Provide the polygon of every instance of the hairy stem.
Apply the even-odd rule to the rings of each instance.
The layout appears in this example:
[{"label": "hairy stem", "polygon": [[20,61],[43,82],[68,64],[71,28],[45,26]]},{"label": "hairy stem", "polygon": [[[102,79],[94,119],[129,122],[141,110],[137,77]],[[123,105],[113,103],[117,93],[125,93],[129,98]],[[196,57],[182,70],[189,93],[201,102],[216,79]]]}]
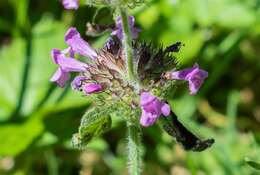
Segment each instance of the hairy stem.
[{"label": "hairy stem", "polygon": [[125,8],[121,7],[120,8],[120,15],[122,22],[123,36],[123,40],[122,42],[125,49],[126,59],[127,57],[128,78],[130,82],[135,83],[135,78],[133,68],[133,57],[132,40],[131,31],[130,29],[128,17],[127,10]]},{"label": "hairy stem", "polygon": [[141,155],[141,149],[140,132],[140,128],[139,128],[136,126],[129,124],[128,125],[128,163],[129,175],[140,175],[141,173],[141,166],[142,162]]}]

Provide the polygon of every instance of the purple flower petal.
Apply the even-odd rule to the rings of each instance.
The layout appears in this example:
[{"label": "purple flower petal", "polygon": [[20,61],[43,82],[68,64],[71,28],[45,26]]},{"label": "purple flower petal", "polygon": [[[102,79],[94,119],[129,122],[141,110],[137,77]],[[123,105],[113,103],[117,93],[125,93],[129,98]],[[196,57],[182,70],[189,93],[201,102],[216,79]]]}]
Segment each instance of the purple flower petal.
[{"label": "purple flower petal", "polygon": [[68,72],[80,72],[85,71],[85,69],[87,66],[87,64],[81,62],[75,59],[70,57],[66,57],[65,54],[70,53],[71,56],[73,56],[73,50],[70,48],[64,49],[66,50],[61,51],[57,49],[53,49],[51,52],[51,55],[54,62],[58,65],[59,65],[59,68],[50,79],[51,82],[57,82],[61,88],[65,87],[66,83],[70,78],[70,73]]},{"label": "purple flower petal", "polygon": [[88,78],[85,76],[76,76],[72,82],[71,81],[71,86],[73,90],[77,90],[82,91],[82,82]]},{"label": "purple flower petal", "polygon": [[73,58],[67,57],[63,55],[59,55],[57,58],[57,63],[61,68],[63,71],[68,72],[82,72],[86,70],[86,68],[88,65]]},{"label": "purple flower petal", "polygon": [[155,96],[147,92],[143,92],[145,93],[142,93],[140,99],[140,104],[138,105],[142,106],[142,115],[140,119],[140,124],[144,126],[149,126],[153,125],[155,121],[159,118],[161,114],[168,116],[170,113],[170,108],[168,104],[161,102],[158,100],[157,96]]},{"label": "purple flower petal", "polygon": [[63,0],[62,3],[64,7],[64,8],[68,9],[72,9],[77,10],[79,7],[78,0]]},{"label": "purple flower petal", "polygon": [[[128,19],[130,27],[133,27],[135,23],[135,18],[132,16],[128,15]],[[122,24],[122,22],[120,16],[118,16],[116,20],[116,27],[121,28]]]},{"label": "purple flower petal", "polygon": [[146,112],[143,108],[142,110],[142,114],[139,122],[142,126],[146,127],[151,126],[154,124],[157,119],[156,117],[151,117],[151,114]]},{"label": "purple flower petal", "polygon": [[164,116],[168,116],[170,114],[171,110],[169,105],[165,103],[163,103],[161,107],[161,111]]},{"label": "purple flower petal", "polygon": [[151,93],[145,92],[143,94],[142,92],[140,99],[141,99],[140,102],[140,106],[145,106],[149,104],[155,100],[157,99],[157,97],[153,95],[149,94]]},{"label": "purple flower petal", "polygon": [[173,72],[172,71],[171,77],[172,79],[187,80],[188,81],[187,75],[193,71],[193,69],[184,69],[184,70]]},{"label": "purple flower petal", "polygon": [[138,37],[138,32],[142,32],[142,30],[138,28],[131,28],[132,36],[133,39],[137,39]]},{"label": "purple flower petal", "polygon": [[51,52],[51,56],[53,60],[57,65],[58,63],[57,62],[58,56],[62,55],[66,55],[66,54],[70,53],[70,57],[73,58],[74,58],[74,53],[71,47],[70,47],[66,49],[62,51],[61,51],[57,49],[53,49]]},{"label": "purple flower petal", "polygon": [[202,70],[199,69],[199,65],[196,63],[195,63],[193,68],[189,69],[185,69],[180,71],[174,72],[170,75],[172,75],[172,79],[178,79],[182,80],[189,81],[189,84],[190,94],[196,94],[199,89],[203,83],[205,78],[209,77],[208,76],[208,73],[206,71]]},{"label": "purple flower petal", "polygon": [[69,72],[64,72],[60,69],[62,68],[57,69],[57,70],[50,79],[51,82],[57,82],[60,87],[63,88],[65,87],[66,83],[70,78],[71,76]]},{"label": "purple flower petal", "polygon": [[81,38],[79,33],[76,28],[70,27],[65,36],[65,42],[71,46],[74,52],[75,52],[81,55],[88,57],[92,59],[97,55],[96,51],[84,40]]},{"label": "purple flower petal", "polygon": [[130,26],[133,27],[135,23],[135,18],[134,17],[129,15],[128,17],[129,23]]},{"label": "purple flower petal", "polygon": [[71,55],[73,55],[73,51],[69,48],[62,51],[61,51],[57,49],[53,49],[51,52],[52,59],[53,59],[55,63],[61,67],[62,71],[67,72],[80,72],[85,71],[85,69],[87,66],[88,65],[75,59],[70,57],[67,57],[64,55],[70,52]]},{"label": "purple flower petal", "polygon": [[197,93],[197,92],[201,86],[203,82],[202,80],[198,79],[192,79],[194,80],[190,80],[189,83],[190,94],[192,95]]},{"label": "purple flower petal", "polygon": [[86,94],[90,94],[94,92],[98,92],[103,90],[102,89],[101,85],[92,83],[89,83],[85,85],[84,90]]},{"label": "purple flower petal", "polygon": [[205,70],[200,70],[199,73],[200,78],[203,79],[207,78],[208,76],[208,72],[204,71]]},{"label": "purple flower petal", "polygon": [[108,38],[106,41],[106,45],[109,50],[111,47],[112,46],[116,43],[115,42],[112,38]]},{"label": "purple flower petal", "polygon": [[68,54],[69,53],[70,53],[70,57],[73,58],[74,58],[74,52],[72,48],[70,47],[68,47],[68,48],[62,51],[61,53],[64,55]]},{"label": "purple flower petal", "polygon": [[123,36],[122,29],[120,29],[112,31],[110,35],[114,36],[115,34],[121,41],[123,38]]},{"label": "purple flower petal", "polygon": [[57,64],[57,62],[58,56],[62,54],[62,52],[61,51],[57,49],[53,49],[51,52],[51,56],[54,62]]}]

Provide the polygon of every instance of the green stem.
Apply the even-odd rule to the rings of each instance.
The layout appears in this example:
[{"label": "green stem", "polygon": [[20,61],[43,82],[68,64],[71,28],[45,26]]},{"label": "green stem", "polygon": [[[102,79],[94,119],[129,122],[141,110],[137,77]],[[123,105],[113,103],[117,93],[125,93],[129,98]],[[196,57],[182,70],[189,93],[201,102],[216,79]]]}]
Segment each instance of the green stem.
[{"label": "green stem", "polygon": [[[129,175],[140,175],[141,173],[141,162],[142,164],[141,157],[141,148],[140,135],[139,133],[141,129],[136,126],[129,123],[128,124],[128,157]],[[136,82],[136,78],[134,72],[133,63],[134,65],[133,58],[132,39],[130,26],[129,25],[127,10],[125,8],[121,7],[120,8],[120,15],[122,23],[123,34],[123,38],[122,42],[125,50],[125,55],[127,60],[127,64],[128,78],[131,83],[135,83]]]},{"label": "green stem", "polygon": [[140,128],[139,128],[136,126],[129,124],[128,127],[128,163],[129,175],[140,175],[141,173],[141,166],[142,162],[141,157],[141,149],[140,132]]},{"label": "green stem", "polygon": [[135,78],[133,68],[133,54],[132,43],[132,39],[131,32],[129,24],[127,10],[125,8],[121,7],[120,8],[120,16],[122,21],[123,37],[123,45],[125,49],[126,59],[127,57],[127,62],[128,78],[130,82],[135,83]]}]

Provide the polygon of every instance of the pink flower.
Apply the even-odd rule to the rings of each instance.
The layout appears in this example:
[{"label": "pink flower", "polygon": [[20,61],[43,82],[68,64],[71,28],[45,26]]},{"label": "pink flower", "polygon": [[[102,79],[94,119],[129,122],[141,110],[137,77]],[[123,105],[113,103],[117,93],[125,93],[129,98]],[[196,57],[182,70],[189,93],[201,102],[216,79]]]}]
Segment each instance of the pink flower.
[{"label": "pink flower", "polygon": [[[63,51],[57,50],[59,49],[53,49],[51,53],[53,61],[59,66],[58,70],[56,71],[50,79],[51,82],[57,82],[60,87],[64,88],[66,84],[66,83],[70,78],[70,72],[83,72],[87,66],[87,64],[81,62],[73,58],[74,52],[69,48]],[[71,57],[66,57],[65,55],[70,52]]]},{"label": "pink flower", "polygon": [[145,92],[141,94],[140,106],[142,106],[142,114],[140,120],[140,124],[145,127],[153,125],[155,121],[159,118],[161,114],[168,116],[170,113],[170,106],[167,104],[159,101],[157,97],[158,96],[151,95],[150,93],[146,92]]},{"label": "pink flower", "polygon": [[97,54],[95,50],[84,40],[81,38],[80,34],[75,27],[70,27],[65,36],[65,41],[73,50],[75,52],[78,54],[88,57],[92,59],[95,57],[93,56],[97,56]]},{"label": "pink flower", "polygon": [[87,84],[86,84],[84,88],[84,92],[87,94],[92,94],[90,93],[102,91],[102,88],[100,84],[89,83]]},{"label": "pink flower", "polygon": [[[70,72],[85,72],[88,66],[87,64],[77,60],[74,58],[74,54],[77,53],[81,55],[86,56],[92,59],[97,55],[96,51],[85,41],[81,38],[79,33],[76,28],[70,27],[72,28],[69,28],[65,36],[65,40],[66,42],[70,47],[62,51],[61,51],[57,49],[53,49],[51,53],[53,61],[59,66],[59,68],[54,74],[51,78],[50,81],[55,82],[57,82],[60,87],[65,87],[66,83],[70,78]],[[65,56],[70,52],[70,56]]]},{"label": "pink flower", "polygon": [[62,3],[65,9],[72,9],[76,10],[80,7],[79,6],[78,0],[62,0]]},{"label": "pink flower", "polygon": [[181,70],[182,71],[172,72],[171,76],[173,76],[170,78],[175,79],[189,81],[189,84],[190,94],[196,94],[199,89],[203,83],[205,78],[209,77],[208,76],[208,72],[207,72],[203,70],[199,69],[199,65],[196,63],[195,63],[193,68]]},{"label": "pink flower", "polygon": [[[112,31],[111,35],[115,35],[121,40],[123,40],[123,35],[122,22],[120,17],[121,16],[117,17],[116,21],[116,25],[118,29],[113,31]],[[134,17],[129,15],[128,17],[129,21],[130,28],[132,36],[132,39],[134,39],[138,38],[138,32],[141,32],[142,30],[138,28],[134,28],[135,21]]]}]

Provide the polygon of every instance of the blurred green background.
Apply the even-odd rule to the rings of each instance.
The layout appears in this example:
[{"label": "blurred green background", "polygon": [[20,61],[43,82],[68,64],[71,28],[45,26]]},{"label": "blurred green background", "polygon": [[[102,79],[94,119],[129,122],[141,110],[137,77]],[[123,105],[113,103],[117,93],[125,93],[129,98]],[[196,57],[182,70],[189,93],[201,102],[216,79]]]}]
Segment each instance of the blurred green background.
[{"label": "blurred green background", "polygon": [[[209,72],[209,76],[197,95],[191,96],[187,89],[184,95],[169,101],[172,109],[179,117],[180,121],[192,131],[202,138],[215,138],[215,144],[209,149],[200,153],[183,151],[179,145],[156,125],[143,129],[143,136],[144,175],[256,175],[260,172],[250,167],[245,161],[245,156],[260,162],[260,30],[260,0],[153,0],[129,12],[136,17],[136,26],[144,31],[140,35],[139,40],[152,41],[156,47],[162,44],[166,46],[179,41],[186,43],[177,56],[183,68],[191,67],[195,61],[199,63],[201,68]],[[85,150],[80,151],[72,148],[70,144],[72,134],[77,132],[81,117],[91,103],[87,98],[83,98],[81,93],[71,90],[69,85],[63,89],[57,87],[56,83],[50,83],[49,79],[58,67],[51,60],[50,51],[54,48],[63,49],[67,47],[64,41],[65,32],[71,26],[77,27],[83,37],[96,49],[103,45],[109,36],[109,32],[99,37],[88,37],[84,35],[87,22],[93,22],[93,16],[96,15],[94,22],[105,24],[114,23],[108,9],[102,9],[98,11],[93,7],[82,6],[76,11],[69,11],[62,8],[61,1],[51,0],[0,0],[0,175],[70,175],[74,174],[91,175],[116,175],[127,174],[126,159],[126,125],[120,118],[114,117],[111,131],[98,138],[92,140]]]}]

